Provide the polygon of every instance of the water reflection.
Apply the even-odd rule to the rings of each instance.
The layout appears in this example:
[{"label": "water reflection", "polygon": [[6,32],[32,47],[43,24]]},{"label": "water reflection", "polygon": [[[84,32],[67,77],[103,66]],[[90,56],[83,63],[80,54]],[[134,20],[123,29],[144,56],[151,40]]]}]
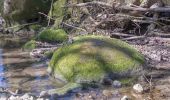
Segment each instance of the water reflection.
[{"label": "water reflection", "polygon": [[2,56],[2,49],[0,49],[0,87],[6,87],[7,86],[5,76],[4,75],[5,69],[3,65]]}]

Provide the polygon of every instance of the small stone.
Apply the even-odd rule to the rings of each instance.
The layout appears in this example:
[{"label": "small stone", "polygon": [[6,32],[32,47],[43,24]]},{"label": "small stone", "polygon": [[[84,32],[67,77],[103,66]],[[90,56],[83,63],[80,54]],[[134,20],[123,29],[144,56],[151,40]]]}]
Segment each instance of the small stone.
[{"label": "small stone", "polygon": [[122,85],[120,81],[116,80],[114,82],[113,80],[112,86],[116,88],[120,88]]},{"label": "small stone", "polygon": [[42,98],[37,98],[37,100],[45,100]]},{"label": "small stone", "polygon": [[25,99],[29,99],[31,96],[30,95],[26,93],[27,94],[25,94],[22,96],[20,97],[25,100]]},{"label": "small stone", "polygon": [[48,92],[46,91],[41,91],[40,95],[38,96],[41,97],[48,96]]},{"label": "small stone", "polygon": [[125,96],[122,97],[121,100],[130,100],[130,98],[129,97],[125,95]]},{"label": "small stone", "polygon": [[138,93],[142,93],[144,89],[143,88],[141,84],[136,84],[133,86],[133,90]]},{"label": "small stone", "polygon": [[18,89],[14,92],[17,94],[22,94],[22,90],[20,89]]},{"label": "small stone", "polygon": [[32,96],[30,96],[29,100],[34,100],[34,97]]},{"label": "small stone", "polygon": [[9,97],[9,100],[17,100],[17,98],[16,97],[12,95],[12,96]]}]

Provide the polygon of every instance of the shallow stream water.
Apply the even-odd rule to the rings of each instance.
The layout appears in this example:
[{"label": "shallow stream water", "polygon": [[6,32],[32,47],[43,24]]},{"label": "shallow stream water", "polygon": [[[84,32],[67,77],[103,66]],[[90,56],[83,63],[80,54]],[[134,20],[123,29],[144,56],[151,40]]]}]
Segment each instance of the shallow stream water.
[{"label": "shallow stream water", "polygon": [[[17,46],[18,47],[12,46],[7,46],[9,45],[4,39],[0,38],[0,88],[5,88],[9,89],[14,92],[19,89],[20,91],[21,89],[22,93],[29,92],[35,95],[39,95],[40,92],[46,90],[54,88],[60,87],[60,85],[56,85],[56,83],[51,80],[48,75],[46,71],[48,65],[47,64],[48,61],[42,61],[38,59],[32,58],[29,56],[29,52],[25,52],[21,49],[22,45],[20,45],[16,44]],[[13,42],[12,45],[16,45]],[[23,44],[22,42],[21,44]]]}]

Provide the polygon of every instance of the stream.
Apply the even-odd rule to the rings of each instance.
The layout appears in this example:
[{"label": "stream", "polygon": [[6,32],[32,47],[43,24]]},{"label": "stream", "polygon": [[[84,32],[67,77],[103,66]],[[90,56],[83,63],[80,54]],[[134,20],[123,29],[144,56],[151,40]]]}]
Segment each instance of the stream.
[{"label": "stream", "polygon": [[[46,71],[49,61],[47,60],[42,60],[35,58],[31,58],[29,52],[23,51],[22,48],[23,44],[28,40],[23,39],[24,41],[19,40],[14,38],[5,38],[0,36],[0,96],[0,100],[1,100],[2,95],[5,95],[1,92],[4,88],[10,90],[14,92],[20,90],[19,94],[31,93],[33,95],[37,97],[40,93],[42,91],[48,90],[56,88],[59,88],[63,86],[63,84],[57,82],[51,79]],[[66,96],[62,97],[61,96],[61,100],[74,100],[72,99],[78,96],[77,100],[80,99],[84,98],[85,100],[89,100],[89,98],[93,94],[96,99],[97,100],[107,97],[108,96],[104,96],[106,91],[106,95],[110,94],[111,91],[112,95],[112,98],[115,100],[118,98],[118,100],[124,95],[127,95],[132,98],[137,98],[141,100],[146,97],[151,99],[147,99],[149,100],[161,100],[160,98],[161,92],[156,89],[152,90],[151,93],[147,92],[139,95],[134,93],[131,86],[130,87],[118,89],[114,89],[109,87],[107,88],[103,88],[106,90],[100,89],[90,89],[86,91],[81,91],[77,94],[71,93]],[[164,93],[164,86],[165,87],[169,86],[169,78],[166,77],[161,79],[159,78],[153,79],[153,82],[158,83],[157,87],[158,87],[163,90]],[[165,76],[169,76],[169,74],[166,75],[165,70],[161,72],[165,74]],[[56,98],[52,99],[49,100],[56,100]],[[149,83],[143,83],[146,85]],[[169,94],[169,88],[167,93]],[[148,49],[152,52],[153,50]],[[162,82],[161,86],[159,84]],[[163,84],[166,82],[168,84]],[[163,42],[166,43],[170,43],[168,42]],[[157,72],[159,76],[160,72],[159,73]],[[157,99],[152,99],[152,98],[156,98]],[[170,53],[166,54],[167,55]],[[54,97],[49,97],[52,98]],[[136,100],[138,99],[133,99]],[[57,99],[58,100],[58,96]]]},{"label": "stream", "polygon": [[[52,81],[49,77],[47,72],[46,71],[48,65],[48,61],[42,61],[38,59],[32,58],[30,57],[29,52],[24,52],[21,48],[22,45],[15,44],[18,46],[17,47],[13,46],[10,46],[5,40],[4,42],[4,38],[0,38],[0,88],[6,88],[14,92],[17,90],[23,91],[20,93],[30,93],[36,96],[38,96],[41,91],[48,90],[54,88],[60,87],[60,85],[55,82]],[[11,45],[15,45],[14,41]]]}]

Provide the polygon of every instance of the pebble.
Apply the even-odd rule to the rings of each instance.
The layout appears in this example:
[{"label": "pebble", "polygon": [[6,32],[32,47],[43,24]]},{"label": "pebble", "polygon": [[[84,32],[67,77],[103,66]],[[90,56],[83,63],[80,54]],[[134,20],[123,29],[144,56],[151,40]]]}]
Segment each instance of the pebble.
[{"label": "pebble", "polygon": [[46,91],[41,91],[40,95],[39,96],[39,97],[43,97],[48,95],[48,92]]},{"label": "pebble", "polygon": [[130,100],[130,98],[129,97],[125,95],[125,96],[122,97],[121,100]]},{"label": "pebble", "polygon": [[112,86],[116,88],[121,88],[122,85],[120,81],[116,80],[114,82],[113,80]]},{"label": "pebble", "polygon": [[19,98],[17,97],[16,97],[12,95],[13,96],[10,96],[8,100],[17,100]]},{"label": "pebble", "polygon": [[133,86],[133,90],[137,93],[142,93],[144,90],[141,84],[136,84]]},{"label": "pebble", "polygon": [[20,98],[24,99],[28,99],[30,96],[30,95],[26,93],[27,94],[25,94]]}]

